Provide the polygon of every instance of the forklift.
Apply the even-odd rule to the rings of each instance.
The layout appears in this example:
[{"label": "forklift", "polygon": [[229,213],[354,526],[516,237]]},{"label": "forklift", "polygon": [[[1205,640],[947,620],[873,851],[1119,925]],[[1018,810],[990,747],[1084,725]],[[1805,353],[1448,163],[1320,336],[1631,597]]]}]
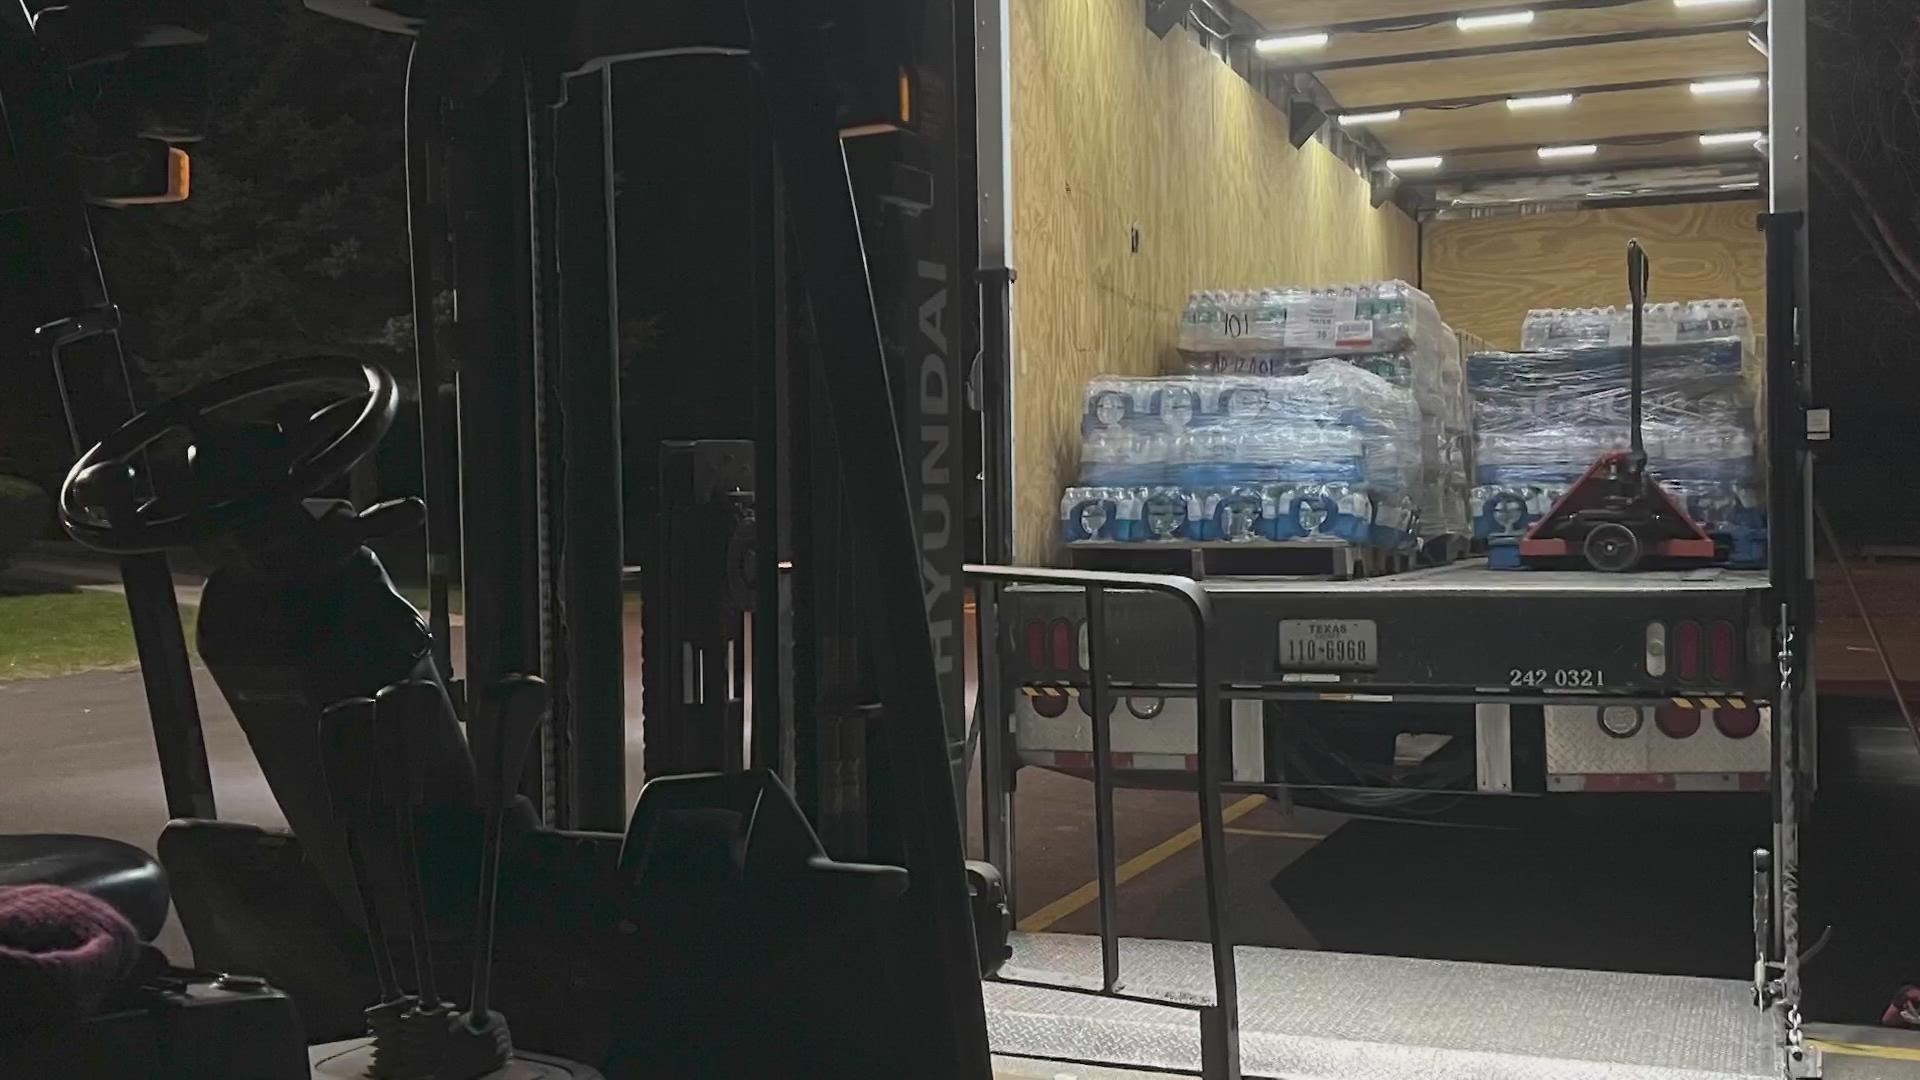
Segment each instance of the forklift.
[{"label": "forklift", "polygon": [[[981,980],[1004,950],[1007,903],[993,867],[965,862],[961,826],[967,751],[959,657],[965,470],[933,453],[960,453],[967,360],[978,341],[971,181],[973,12],[966,1],[758,0],[658,14],[598,0],[565,5],[306,0],[313,12],[413,38],[404,105],[424,497],[361,507],[330,495],[408,406],[394,372],[345,355],[275,359],[142,409],[91,236],[90,210],[189,197],[193,94],[122,94],[113,124],[94,124],[100,71],[178,59],[204,43],[218,5],[160,0],[143,4],[19,4],[0,16],[0,98],[8,131],[9,277],[3,317],[15,361],[53,366],[77,456],[58,500],[70,536],[120,559],[170,816],[154,858],[114,841],[65,836],[0,837],[0,885],[64,885],[102,901],[149,943],[171,903],[194,946],[194,968],[179,968],[138,940],[123,978],[53,1025],[0,1031],[0,1072],[44,1076],[990,1076]],[[673,401],[658,401],[648,444],[622,453],[619,253],[615,169],[622,78],[664,64],[636,123],[701,101],[725,113],[740,174],[711,180],[746,227],[721,262],[742,286],[737,371],[688,362],[682,379],[735,377],[745,397],[672,432]],[[213,562],[196,628],[199,652],[246,734],[292,834],[219,819],[166,552],[185,546]],[[623,571],[639,551],[646,653],[647,785],[625,791]],[[424,529],[431,601],[424,617],[398,594],[371,544]],[[464,589],[464,651],[456,663],[447,596],[456,559]],[[649,505],[625,506],[622,468],[649,469]],[[947,433],[927,452],[904,438],[908,420]],[[459,296],[450,333],[435,334],[438,292]]]}]

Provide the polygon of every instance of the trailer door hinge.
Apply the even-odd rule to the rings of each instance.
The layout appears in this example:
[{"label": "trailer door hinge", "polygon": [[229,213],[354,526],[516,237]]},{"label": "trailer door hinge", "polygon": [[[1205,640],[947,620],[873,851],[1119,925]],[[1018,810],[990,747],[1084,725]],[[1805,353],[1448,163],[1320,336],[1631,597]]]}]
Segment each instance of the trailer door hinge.
[{"label": "trailer door hinge", "polygon": [[1805,429],[1807,442],[1821,442],[1830,440],[1832,432],[1830,410],[1826,408],[1810,408],[1805,411]]}]

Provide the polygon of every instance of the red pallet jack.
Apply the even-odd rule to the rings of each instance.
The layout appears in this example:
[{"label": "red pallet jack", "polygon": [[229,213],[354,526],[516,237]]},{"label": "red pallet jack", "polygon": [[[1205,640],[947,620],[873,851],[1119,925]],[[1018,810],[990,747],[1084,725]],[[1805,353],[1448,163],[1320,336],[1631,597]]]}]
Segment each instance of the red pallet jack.
[{"label": "red pallet jack", "polygon": [[1644,568],[1707,565],[1716,561],[1715,543],[1648,472],[1642,432],[1643,363],[1643,312],[1649,276],[1649,260],[1636,239],[1628,242],[1627,259],[1631,305],[1630,388],[1630,449],[1604,452],[1518,543],[1518,557],[1525,566],[1562,568],[1582,564],[1596,571],[1623,572]]}]

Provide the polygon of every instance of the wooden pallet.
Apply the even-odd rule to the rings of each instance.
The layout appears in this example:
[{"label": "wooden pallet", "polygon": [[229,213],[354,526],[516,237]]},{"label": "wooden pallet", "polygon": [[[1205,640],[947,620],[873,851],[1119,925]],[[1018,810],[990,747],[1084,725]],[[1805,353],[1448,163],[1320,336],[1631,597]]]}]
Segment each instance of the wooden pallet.
[{"label": "wooden pallet", "polygon": [[1213,576],[1302,576],[1343,580],[1381,576],[1414,568],[1419,553],[1413,549],[1394,549],[1319,541],[1263,541],[1077,542],[1066,545],[1074,569],[1173,574],[1198,580]]}]

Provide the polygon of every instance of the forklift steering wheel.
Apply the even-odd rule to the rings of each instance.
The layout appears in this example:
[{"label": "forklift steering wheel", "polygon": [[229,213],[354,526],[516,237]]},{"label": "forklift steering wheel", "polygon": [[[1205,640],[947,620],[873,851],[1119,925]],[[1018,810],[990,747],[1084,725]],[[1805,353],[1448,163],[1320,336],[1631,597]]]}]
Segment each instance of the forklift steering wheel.
[{"label": "forklift steering wheel", "polygon": [[[133,554],[186,545],[260,520],[274,503],[301,499],[336,481],[378,444],[396,416],[398,384],[381,365],[345,357],[320,355],[269,362],[203,384],[136,415],[80,458],[69,472],[61,488],[60,509],[64,529],[79,543],[112,554]],[[244,490],[201,491],[189,509],[174,511],[164,499],[138,499],[133,464],[143,450],[169,432],[183,427],[200,442],[219,429],[208,415],[250,399],[308,384],[337,385],[342,391],[325,407],[311,414],[305,427],[309,428],[358,404],[358,413],[343,432],[253,483],[227,485]]]}]

